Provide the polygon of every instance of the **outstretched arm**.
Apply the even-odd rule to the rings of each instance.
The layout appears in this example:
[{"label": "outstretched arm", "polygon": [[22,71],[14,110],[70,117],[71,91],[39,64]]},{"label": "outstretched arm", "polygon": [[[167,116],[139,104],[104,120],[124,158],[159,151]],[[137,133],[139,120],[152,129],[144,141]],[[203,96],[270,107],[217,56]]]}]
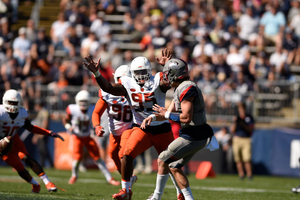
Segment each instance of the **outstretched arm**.
[{"label": "outstretched arm", "polygon": [[87,63],[83,62],[84,66],[90,71],[93,73],[98,84],[101,88],[104,91],[111,94],[118,96],[125,96],[127,92],[126,93],[126,89],[120,84],[112,84],[108,81],[101,75],[99,71],[100,67],[100,62],[101,58],[98,59],[97,63],[96,63],[93,61],[91,56],[90,55],[84,58],[86,59]]},{"label": "outstretched arm", "polygon": [[30,121],[27,119],[25,119],[25,123],[23,127],[27,130],[34,133],[38,134],[45,135],[61,139],[63,142],[64,140],[64,138],[58,134],[52,131],[42,128],[38,126],[32,125]]}]

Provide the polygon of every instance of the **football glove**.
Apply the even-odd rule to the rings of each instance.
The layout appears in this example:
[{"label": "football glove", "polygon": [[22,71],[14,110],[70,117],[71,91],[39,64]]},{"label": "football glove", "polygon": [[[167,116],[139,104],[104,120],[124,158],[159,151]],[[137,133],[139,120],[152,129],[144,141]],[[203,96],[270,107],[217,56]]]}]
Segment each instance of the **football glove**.
[{"label": "football glove", "polygon": [[103,137],[103,135],[105,132],[103,127],[101,126],[96,126],[95,128],[95,132],[98,137]]},{"label": "football glove", "polygon": [[52,137],[62,139],[60,140],[64,141],[64,138],[58,134],[56,133],[51,131],[49,135]]}]

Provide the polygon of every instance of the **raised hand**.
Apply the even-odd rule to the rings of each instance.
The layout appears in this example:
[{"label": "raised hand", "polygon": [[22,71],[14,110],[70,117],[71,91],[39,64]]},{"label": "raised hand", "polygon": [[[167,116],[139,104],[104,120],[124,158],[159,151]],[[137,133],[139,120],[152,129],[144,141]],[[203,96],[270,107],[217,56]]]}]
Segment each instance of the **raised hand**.
[{"label": "raised hand", "polygon": [[161,107],[157,104],[154,104],[152,108],[152,109],[158,113],[155,114],[159,114],[159,115],[164,117],[166,112],[167,112],[167,109],[163,107]]},{"label": "raised hand", "polygon": [[166,62],[172,58],[172,54],[171,54],[170,50],[166,49],[168,48],[163,48],[165,49],[162,49],[162,56],[161,58],[155,57],[155,58],[159,64],[162,64],[160,65],[164,66]]},{"label": "raised hand", "polygon": [[85,61],[86,59],[87,63],[83,62],[83,64],[87,69],[93,73],[97,72],[99,70],[100,66],[100,62],[101,58],[98,59],[97,63],[95,63],[90,55],[89,54],[86,58],[85,56]]},{"label": "raised hand", "polygon": [[60,140],[64,141],[64,138],[58,134],[56,133],[51,131],[49,135],[52,137],[62,139]]}]

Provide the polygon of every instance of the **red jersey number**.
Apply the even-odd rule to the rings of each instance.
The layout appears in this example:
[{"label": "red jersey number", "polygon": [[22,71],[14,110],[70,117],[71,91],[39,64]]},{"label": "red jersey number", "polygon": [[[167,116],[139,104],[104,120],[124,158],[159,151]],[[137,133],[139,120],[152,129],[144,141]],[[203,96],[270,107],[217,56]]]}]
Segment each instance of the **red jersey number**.
[{"label": "red jersey number", "polygon": [[14,127],[6,126],[2,126],[3,133],[5,134],[5,138],[7,136],[12,136],[13,134],[17,132],[20,127],[18,126],[12,126]]},{"label": "red jersey number", "polygon": [[145,111],[145,110],[143,103],[143,96],[144,98],[144,102],[153,102],[152,106],[150,107],[146,108],[146,111],[152,111],[152,107],[153,105],[157,103],[156,99],[154,98],[154,94],[153,92],[151,93],[132,93],[132,97],[133,101],[139,103],[139,109],[135,109],[138,111]]}]

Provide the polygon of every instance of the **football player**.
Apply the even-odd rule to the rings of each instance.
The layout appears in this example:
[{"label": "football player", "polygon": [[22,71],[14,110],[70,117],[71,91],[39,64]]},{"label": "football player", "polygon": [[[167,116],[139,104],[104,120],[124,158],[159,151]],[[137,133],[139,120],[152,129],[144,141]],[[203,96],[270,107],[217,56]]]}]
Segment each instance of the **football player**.
[{"label": "football player", "polygon": [[[120,192],[113,195],[113,199],[120,200],[127,199],[131,199],[132,193],[130,186],[130,179],[133,173],[133,162],[135,157],[152,146],[154,146],[157,152],[159,153],[166,149],[168,146],[174,139],[168,120],[154,122],[143,131],[140,127],[144,119],[153,114],[152,105],[157,104],[164,107],[165,103],[166,91],[171,88],[162,80],[162,73],[158,73],[154,76],[151,75],[151,65],[147,58],[143,57],[138,57],[132,60],[130,68],[132,77],[124,76],[120,78],[119,84],[111,84],[99,73],[100,63],[100,57],[96,63],[92,60],[91,56],[85,57],[85,58],[88,63],[83,63],[94,75],[98,84],[104,91],[117,96],[125,96],[129,103],[133,116],[133,126],[130,137],[128,138],[121,161],[122,189]],[[162,52],[162,58],[156,58],[161,65],[164,65],[166,61],[170,59],[172,56],[168,50],[164,49]]]},{"label": "football player", "polygon": [[73,158],[72,167],[72,173],[71,177],[68,182],[70,184],[74,184],[78,177],[78,171],[79,165],[83,157],[83,148],[85,147],[97,166],[101,170],[105,177],[108,184],[115,185],[120,185],[120,182],[115,180],[111,175],[104,162],[100,157],[99,149],[95,141],[91,136],[94,130],[93,129],[91,119],[92,121],[92,114],[95,106],[90,104],[89,102],[91,98],[89,92],[85,90],[80,90],[82,91],[78,92],[75,98],[76,104],[70,104],[66,109],[66,114],[63,118],[63,123],[67,131],[71,133],[72,154]]},{"label": "football player", "polygon": [[215,137],[213,141],[212,139],[214,136],[212,129],[206,122],[206,115],[205,106],[201,90],[197,87],[195,83],[189,80],[188,67],[184,60],[173,58],[166,63],[164,67],[164,79],[174,88],[173,101],[168,110],[160,105],[156,104],[153,106],[153,110],[157,111],[157,113],[149,116],[142,123],[141,128],[146,129],[148,125],[150,125],[158,120],[164,120],[168,119],[177,122],[181,124],[180,134],[178,138],[173,141],[167,148],[167,149],[160,153],[158,159],[158,170],[156,186],[154,193],[150,196],[148,200],[160,200],[164,190],[168,177],[169,169],[174,176],[184,196],[184,200],[192,200],[194,199],[186,176],[181,169],[184,165],[188,163],[197,152],[207,146],[210,141],[217,142],[213,144],[218,148],[218,143]]},{"label": "football player", "polygon": [[4,155],[0,155],[0,156],[6,163],[14,168],[23,179],[32,185],[32,193],[40,193],[40,185],[29,173],[25,168],[21,160],[22,160],[41,178],[49,192],[56,192],[57,188],[49,179],[43,169],[38,162],[33,159],[28,153],[24,144],[17,133],[18,129],[22,127],[31,132],[38,134],[50,136],[64,140],[59,134],[53,132],[31,124],[31,122],[27,119],[28,113],[26,109],[21,106],[21,95],[15,90],[11,89],[6,91],[3,97],[3,103],[0,107],[0,139],[8,136],[12,136],[13,146],[10,152]]},{"label": "football player", "polygon": [[[110,131],[109,140],[108,153],[114,162],[117,169],[121,175],[121,162],[120,160],[123,154],[123,149],[131,133],[132,119],[132,113],[127,99],[123,96],[115,96],[105,92],[100,89],[99,92],[99,99],[96,104],[95,108],[93,112],[92,120],[96,135],[100,137],[103,137],[104,132],[103,128],[100,124],[101,117],[104,112],[108,112],[107,113],[109,124],[109,133]],[[114,79],[115,83],[118,83],[120,77],[125,76],[130,77],[129,65],[122,65],[117,68],[114,74]],[[137,180],[137,178],[134,174],[131,178],[131,184]]]}]

